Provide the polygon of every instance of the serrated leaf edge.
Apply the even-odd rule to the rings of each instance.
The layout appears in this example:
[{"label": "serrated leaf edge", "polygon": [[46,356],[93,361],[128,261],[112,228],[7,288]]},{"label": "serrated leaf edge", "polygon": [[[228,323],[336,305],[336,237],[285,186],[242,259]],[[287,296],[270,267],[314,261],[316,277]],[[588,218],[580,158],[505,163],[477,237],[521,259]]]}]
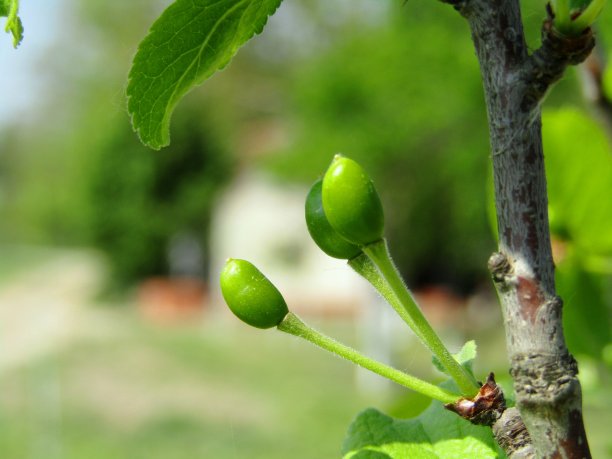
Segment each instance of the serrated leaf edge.
[{"label": "serrated leaf edge", "polygon": [[[158,150],[166,146],[170,143],[170,134],[169,129],[170,119],[174,110],[180,99],[197,86],[202,84],[208,78],[218,71],[223,70],[231,61],[241,46],[245,44],[251,39],[262,32],[270,17],[275,13],[283,0],[279,0],[276,8],[268,14],[266,18],[259,27],[254,27],[251,33],[245,41],[231,50],[228,57],[215,65],[208,72],[204,72],[201,77],[195,79],[192,85],[186,89],[182,94],[176,95],[181,82],[188,72],[199,59],[202,51],[205,47],[218,25],[222,22],[224,17],[236,8],[250,0],[241,0],[225,12],[220,20],[218,20],[212,30],[208,33],[204,42],[200,46],[200,52],[198,52],[198,58],[193,60],[192,62],[183,73],[175,85],[173,93],[170,97],[167,105],[156,136],[151,136],[151,139],[145,139],[143,132],[143,126],[137,124],[136,119],[138,115],[131,107],[134,96],[130,94],[130,87],[134,78],[134,64],[142,48],[147,42],[152,34],[156,32],[156,26],[162,18],[165,12],[175,4],[176,2],[167,7],[152,25],[144,39],[140,43],[132,61],[132,66],[128,75],[128,79],[126,91],[127,99],[127,109],[133,128],[137,134],[142,143],[153,149]],[[158,101],[163,92],[154,100]],[[159,137],[156,142],[153,137]]]}]

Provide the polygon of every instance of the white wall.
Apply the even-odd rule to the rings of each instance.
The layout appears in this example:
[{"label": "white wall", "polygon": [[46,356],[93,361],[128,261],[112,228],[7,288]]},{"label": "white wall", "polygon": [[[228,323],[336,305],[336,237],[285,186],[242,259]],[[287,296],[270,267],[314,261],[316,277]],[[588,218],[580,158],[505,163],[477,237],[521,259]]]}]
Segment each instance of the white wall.
[{"label": "white wall", "polygon": [[279,185],[263,175],[250,172],[238,177],[219,202],[212,221],[211,242],[211,287],[214,299],[219,303],[218,274],[227,258],[242,258],[253,262],[282,292],[290,308],[303,313],[318,312],[329,314],[339,313],[346,308],[360,309],[365,301],[371,298],[371,287],[347,266],[345,261],[332,259],[319,250],[309,236],[304,218],[304,202],[308,189],[303,187]]}]

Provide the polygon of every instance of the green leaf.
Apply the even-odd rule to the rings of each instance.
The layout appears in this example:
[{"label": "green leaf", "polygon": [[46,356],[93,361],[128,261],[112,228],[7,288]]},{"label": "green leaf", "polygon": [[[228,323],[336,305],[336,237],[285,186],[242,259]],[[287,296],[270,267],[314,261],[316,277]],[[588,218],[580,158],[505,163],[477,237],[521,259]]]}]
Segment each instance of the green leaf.
[{"label": "green leaf", "polygon": [[610,341],[610,311],[606,288],[612,272],[612,202],[609,198],[612,194],[612,150],[602,127],[578,108],[566,107],[553,110],[546,110],[543,115],[543,127],[546,167],[548,173],[549,211],[551,230],[555,247],[559,247],[556,274],[558,292],[564,300],[563,316],[564,332],[570,350],[574,353],[600,358],[604,348]]},{"label": "green leaf", "polygon": [[586,354],[598,359],[602,357],[603,350],[612,340],[610,307],[607,300],[606,284],[609,284],[609,277],[598,275],[583,269],[577,256],[570,256],[556,267],[557,293],[564,299],[563,314],[563,325],[564,333],[568,347],[573,354]]},{"label": "green leaf", "polygon": [[[473,361],[475,360],[477,353],[477,348],[476,344],[474,340],[469,340],[471,341],[466,342],[460,351],[452,356],[469,372],[469,373],[473,375]],[[447,374],[445,369],[442,365],[437,357],[433,355],[432,362],[437,369],[441,372]]]},{"label": "green leaf", "polygon": [[603,271],[606,264],[605,259],[612,256],[612,199],[608,199],[612,194],[612,152],[606,135],[598,124],[577,108],[563,108],[555,110],[546,110],[543,115],[543,135],[549,194],[549,213],[552,233],[572,244],[583,257],[591,257],[594,264],[600,264]]},{"label": "green leaf", "polygon": [[433,402],[428,409],[416,418],[408,419],[395,419],[371,408],[360,413],[351,425],[342,449],[343,459],[381,459],[387,457],[393,459],[448,459],[463,458],[478,459],[501,458],[506,457],[495,442],[490,428],[482,426],[476,426],[443,408],[441,403]]},{"label": "green leaf", "polygon": [[387,454],[375,451],[369,450],[363,450],[356,454],[351,456],[351,459],[392,459]]},{"label": "green leaf", "polygon": [[172,112],[179,100],[191,89],[227,65],[239,48],[254,35],[261,32],[269,16],[275,12],[282,0],[177,0],[163,12],[139,46],[130,72],[127,91],[128,99],[128,110],[132,118],[133,126],[143,143],[156,150],[169,144],[169,125]]},{"label": "green leaf", "polygon": [[19,5],[19,0],[0,0],[0,17],[5,16],[8,18],[6,23],[5,30],[13,35],[13,45],[16,49],[23,39],[23,33],[24,29],[21,20],[18,15]]}]

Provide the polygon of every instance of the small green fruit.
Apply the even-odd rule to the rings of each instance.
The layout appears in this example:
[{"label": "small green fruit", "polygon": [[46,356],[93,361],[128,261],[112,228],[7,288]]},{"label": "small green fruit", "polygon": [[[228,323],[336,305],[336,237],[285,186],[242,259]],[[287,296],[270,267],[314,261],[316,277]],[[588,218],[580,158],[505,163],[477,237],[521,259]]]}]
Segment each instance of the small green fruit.
[{"label": "small green fruit", "polygon": [[349,241],[360,246],[364,246],[382,239],[383,235],[384,219],[382,204],[371,180],[362,167],[356,162],[340,155],[336,155],[323,179],[322,196],[324,211],[332,227],[342,236]]},{"label": "small green fruit", "polygon": [[309,233],[314,241],[324,253],[332,257],[342,259],[351,259],[361,253],[361,249],[356,245],[351,243],[341,236],[330,224],[324,212],[322,198],[322,187],[323,181],[319,178],[311,188],[307,196],[305,206],[305,217]]},{"label": "small green fruit", "polygon": [[225,266],[220,275],[220,285],[223,296],[231,311],[240,319],[251,326],[264,329],[273,327],[279,324],[289,311],[285,301],[278,289],[250,262],[238,259],[228,259]]}]

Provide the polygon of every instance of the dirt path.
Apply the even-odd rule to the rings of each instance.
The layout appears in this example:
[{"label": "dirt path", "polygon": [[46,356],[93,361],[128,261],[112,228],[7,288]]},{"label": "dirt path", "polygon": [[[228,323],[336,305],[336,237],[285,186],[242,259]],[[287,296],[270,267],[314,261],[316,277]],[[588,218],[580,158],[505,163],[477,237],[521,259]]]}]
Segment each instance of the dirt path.
[{"label": "dirt path", "polygon": [[77,251],[60,251],[39,265],[21,272],[0,287],[0,372],[15,366],[65,345],[77,336],[82,328],[79,323],[84,319],[86,307],[98,287],[102,271],[100,262],[92,253]]}]

